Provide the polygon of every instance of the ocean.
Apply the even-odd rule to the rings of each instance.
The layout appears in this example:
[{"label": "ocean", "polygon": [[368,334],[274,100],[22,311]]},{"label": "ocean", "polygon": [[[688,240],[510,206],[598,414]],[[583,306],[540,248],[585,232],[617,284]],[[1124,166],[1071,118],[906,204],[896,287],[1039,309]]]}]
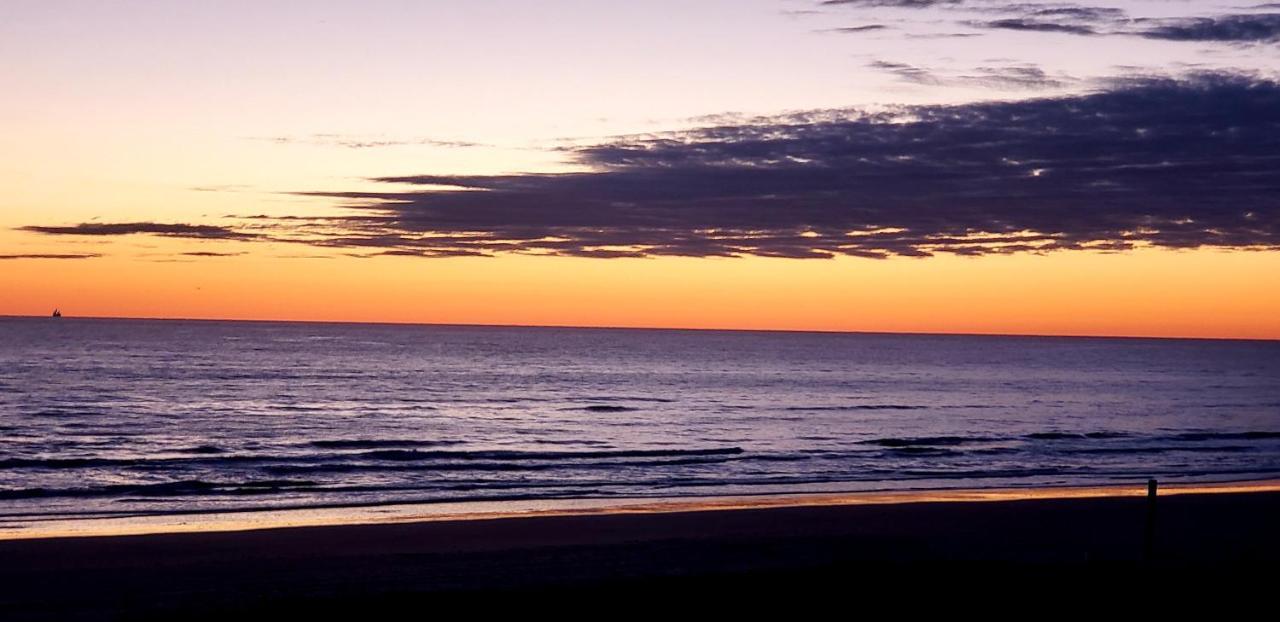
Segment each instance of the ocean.
[{"label": "ocean", "polygon": [[811,492],[1110,484],[1143,481],[1204,482],[1274,478],[1280,471],[1280,342],[1185,340],[330,324],[302,323],[0,318],[0,522],[25,523],[62,518],[484,500],[661,498]]}]

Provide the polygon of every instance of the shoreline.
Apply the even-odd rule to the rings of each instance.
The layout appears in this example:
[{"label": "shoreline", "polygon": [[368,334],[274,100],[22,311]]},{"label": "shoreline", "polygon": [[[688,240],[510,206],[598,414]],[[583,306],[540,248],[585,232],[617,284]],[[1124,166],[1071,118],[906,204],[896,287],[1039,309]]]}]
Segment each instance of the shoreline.
[{"label": "shoreline", "polygon": [[1181,590],[1204,597],[1222,584],[1224,596],[1265,588],[1280,555],[1275,526],[1280,520],[1280,494],[1273,483],[1166,489],[1154,517],[1140,487],[1006,492],[951,492],[932,501],[922,495],[826,496],[741,502],[643,505],[589,512],[528,514],[493,520],[493,514],[463,518],[141,535],[0,540],[0,610],[7,619],[377,619],[403,616],[403,611],[437,611],[442,606],[563,604],[614,606],[621,602],[651,602],[655,598],[748,606],[762,598],[781,603],[809,603],[815,598],[846,605],[851,588],[878,594],[973,594],[972,589],[1040,593],[1049,585],[1059,592],[1098,597],[1100,589],[1128,599],[1136,593]]},{"label": "shoreline", "polygon": [[[0,519],[0,542],[73,538],[89,538],[258,531],[288,529],[430,523],[458,523],[548,517],[576,517],[622,515],[640,515],[804,508],[922,504],[991,503],[1019,501],[1123,498],[1146,497],[1146,482],[1113,485],[891,490],[855,492],[801,493],[606,499],[543,499],[352,505],[302,508],[189,512],[145,515],[69,517],[29,521]],[[1160,483],[1158,496],[1272,493],[1280,492],[1280,479],[1199,483]]]}]

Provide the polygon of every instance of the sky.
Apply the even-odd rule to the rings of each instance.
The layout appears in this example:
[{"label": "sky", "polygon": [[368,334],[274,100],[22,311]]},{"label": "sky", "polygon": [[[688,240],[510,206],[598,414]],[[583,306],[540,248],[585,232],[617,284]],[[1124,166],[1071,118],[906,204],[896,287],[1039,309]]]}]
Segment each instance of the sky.
[{"label": "sky", "polygon": [[86,2],[1,0],[0,16],[0,314],[90,316],[1280,339],[1280,4],[1255,1],[997,2],[982,0],[715,0],[626,3],[567,1]]}]

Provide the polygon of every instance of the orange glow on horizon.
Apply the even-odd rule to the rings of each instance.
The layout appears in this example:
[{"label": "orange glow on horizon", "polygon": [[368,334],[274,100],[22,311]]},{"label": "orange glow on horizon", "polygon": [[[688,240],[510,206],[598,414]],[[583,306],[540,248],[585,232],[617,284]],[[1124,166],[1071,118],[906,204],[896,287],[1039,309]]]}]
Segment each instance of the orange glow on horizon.
[{"label": "orange glow on horizon", "polygon": [[[0,26],[0,91],[0,315],[121,317],[841,331],[1280,339],[1280,252],[1269,145],[1236,140],[1271,138],[1280,67],[1270,46],[1232,41],[1178,41],[1135,31],[1086,38],[1061,32],[983,28],[981,37],[944,36],[991,16],[978,6],[938,11],[873,2],[781,12],[776,3],[679,3],[680,19],[635,3],[397,3],[393,18],[358,2],[317,2],[303,21],[288,3],[129,3],[128,10],[106,3],[8,2]],[[523,204],[569,214],[577,204],[555,189],[491,209],[494,226],[423,216],[425,185],[394,182],[612,171],[623,163],[639,171],[691,163],[688,184],[602,174],[580,205],[625,205],[668,182],[662,210],[700,205],[714,185],[719,204],[685,228],[742,231],[779,219],[770,236],[868,237],[862,226],[991,249],[990,234],[1010,248],[1049,244],[1223,244],[1198,250],[1071,251],[974,257],[806,260],[751,258],[582,259],[509,255],[492,258],[349,257],[393,249],[395,236],[504,235],[511,226],[556,234],[559,217],[524,219]],[[31,230],[128,223],[231,228],[227,233],[177,236]],[[1208,3],[1145,2],[1119,8],[1131,20],[1201,19],[1220,12]],[[407,229],[367,229],[352,219],[317,237],[329,225],[306,219],[361,214],[402,220],[411,210],[422,221]],[[831,174],[779,178],[754,189],[734,187],[756,167],[781,172],[794,166]],[[867,36],[843,36],[855,5],[894,23]],[[596,157],[666,144],[687,146],[655,159]],[[1138,75],[1115,64],[1121,57],[1164,86],[1137,100]],[[998,140],[978,138],[1017,117],[1028,124]],[[991,217],[969,218],[977,197],[991,197]],[[597,241],[636,245],[651,238],[604,235]],[[1269,245],[1273,251],[1221,250],[1232,245]],[[770,218],[742,218],[742,210],[775,210]],[[389,210],[350,210],[382,199]],[[1176,196],[1184,181],[1205,194]],[[92,259],[39,259],[53,255],[94,254]],[[1210,118],[1182,109],[1199,101]],[[372,237],[343,248],[352,232]],[[861,134],[864,120],[885,133]],[[936,217],[946,226],[919,227]]]},{"label": "orange glow on horizon", "polygon": [[1280,253],[1144,250],[1125,253],[1068,252],[976,258],[788,260],[784,259],[581,259],[523,256],[484,258],[426,259],[401,257],[309,259],[280,257],[300,249],[226,244],[217,248],[250,252],[230,257],[186,257],[162,254],[167,247],[191,251],[190,242],[147,239],[150,248],[133,256],[111,255],[85,260],[9,260],[0,265],[0,315],[45,315],[57,306],[70,316],[676,328],[1280,339]]}]

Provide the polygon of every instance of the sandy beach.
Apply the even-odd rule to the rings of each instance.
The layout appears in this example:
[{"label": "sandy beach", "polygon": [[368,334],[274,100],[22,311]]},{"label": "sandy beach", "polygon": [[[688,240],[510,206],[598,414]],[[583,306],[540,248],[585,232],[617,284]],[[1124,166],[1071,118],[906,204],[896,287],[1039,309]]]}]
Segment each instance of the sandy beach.
[{"label": "sandy beach", "polygon": [[492,515],[243,530],[11,539],[0,543],[0,608],[8,619],[99,619],[184,616],[231,619],[301,613],[321,617],[390,612],[416,604],[472,602],[482,594],[518,594],[520,599],[616,599],[651,594],[708,597],[758,589],[773,598],[853,585],[898,591],[907,586],[936,590],[985,579],[1011,583],[1115,580],[1107,590],[1158,580],[1164,587],[1194,580],[1202,595],[1209,586],[1203,579],[1236,576],[1257,580],[1280,559],[1280,541],[1273,532],[1280,516],[1280,492],[1275,482],[1165,489],[1158,500],[1152,558],[1143,561],[1147,503],[1140,487],[982,491],[778,497],[690,502],[501,516]]}]

